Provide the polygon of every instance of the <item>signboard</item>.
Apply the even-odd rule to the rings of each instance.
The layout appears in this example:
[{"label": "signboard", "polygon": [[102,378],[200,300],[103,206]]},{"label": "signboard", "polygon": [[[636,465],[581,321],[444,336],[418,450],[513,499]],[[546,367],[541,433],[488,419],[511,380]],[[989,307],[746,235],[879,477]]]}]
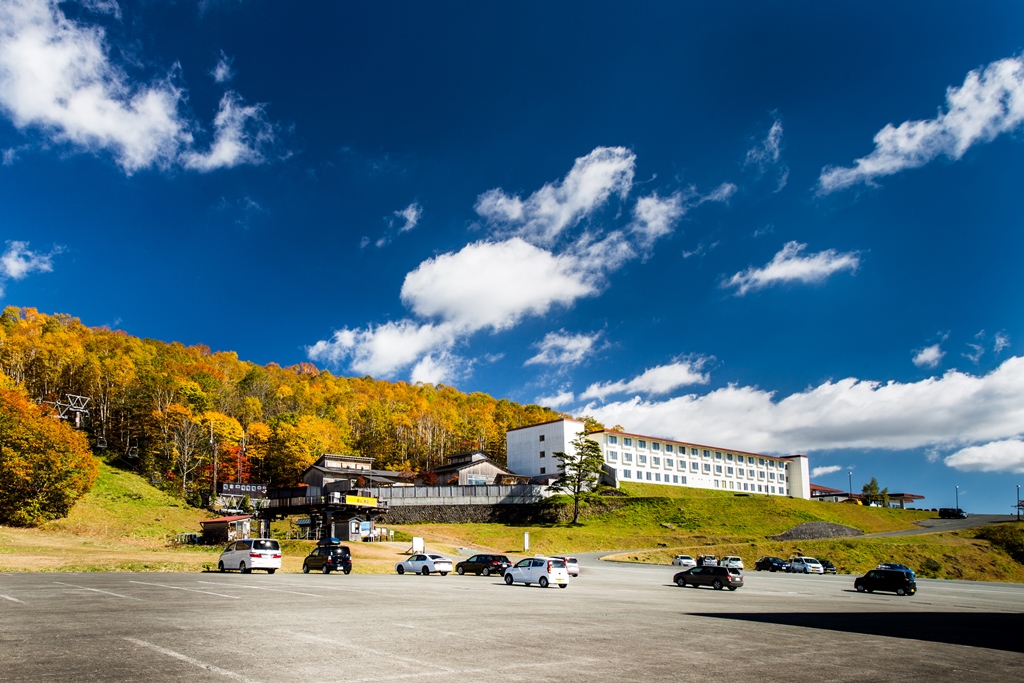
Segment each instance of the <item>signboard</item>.
[{"label": "signboard", "polygon": [[222,483],[220,486],[222,494],[244,495],[248,494],[250,497],[265,498],[267,494],[268,487],[264,484],[250,484]]},{"label": "signboard", "polygon": [[359,528],[360,536],[365,538],[371,534],[371,522],[367,521],[362,521]]},{"label": "signboard", "polygon": [[369,507],[377,507],[377,499],[372,497],[364,497],[360,496],[346,495],[344,499],[345,504],[349,505]]},{"label": "signboard", "polygon": [[421,537],[412,537],[412,546],[411,553],[424,553],[424,539]]}]

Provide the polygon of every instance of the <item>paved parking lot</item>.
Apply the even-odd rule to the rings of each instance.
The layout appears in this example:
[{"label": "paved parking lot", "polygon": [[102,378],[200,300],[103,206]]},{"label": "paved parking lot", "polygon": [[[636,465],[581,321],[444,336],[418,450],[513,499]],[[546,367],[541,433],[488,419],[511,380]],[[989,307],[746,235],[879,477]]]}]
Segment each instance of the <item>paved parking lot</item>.
[{"label": "paved parking lot", "polygon": [[861,595],[852,591],[852,577],[744,573],[747,585],[736,592],[674,587],[671,567],[588,562],[568,589],[506,586],[496,577],[258,574],[0,574],[0,680],[9,681],[364,681],[674,681],[687,680],[956,681],[975,677],[990,681],[1018,680],[1024,668],[1024,586],[920,580],[917,596]]}]

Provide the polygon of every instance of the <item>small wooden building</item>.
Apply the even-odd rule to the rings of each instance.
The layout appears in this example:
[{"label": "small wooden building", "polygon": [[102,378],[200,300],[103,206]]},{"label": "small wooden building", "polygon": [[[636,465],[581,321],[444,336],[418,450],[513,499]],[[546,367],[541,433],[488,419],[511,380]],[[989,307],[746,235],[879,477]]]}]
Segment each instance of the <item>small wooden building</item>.
[{"label": "small wooden building", "polygon": [[506,484],[527,483],[529,478],[518,475],[488,458],[482,450],[475,450],[450,456],[446,465],[433,469],[440,484],[475,485]]},{"label": "small wooden building", "polygon": [[235,515],[201,521],[203,543],[216,544],[226,543],[241,539],[247,539],[251,537],[251,523],[252,515]]}]

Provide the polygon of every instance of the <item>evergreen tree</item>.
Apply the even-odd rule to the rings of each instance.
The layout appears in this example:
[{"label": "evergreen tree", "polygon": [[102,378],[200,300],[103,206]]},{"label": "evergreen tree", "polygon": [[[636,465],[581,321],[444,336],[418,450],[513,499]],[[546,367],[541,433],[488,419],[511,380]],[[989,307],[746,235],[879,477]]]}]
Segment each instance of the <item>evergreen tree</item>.
[{"label": "evergreen tree", "polygon": [[554,457],[558,460],[561,470],[558,480],[551,486],[553,490],[571,495],[573,499],[574,510],[572,524],[579,524],[579,503],[583,494],[592,490],[599,480],[602,473],[603,458],[600,446],[596,441],[587,437],[585,431],[578,433],[572,443],[574,453],[554,452]]}]

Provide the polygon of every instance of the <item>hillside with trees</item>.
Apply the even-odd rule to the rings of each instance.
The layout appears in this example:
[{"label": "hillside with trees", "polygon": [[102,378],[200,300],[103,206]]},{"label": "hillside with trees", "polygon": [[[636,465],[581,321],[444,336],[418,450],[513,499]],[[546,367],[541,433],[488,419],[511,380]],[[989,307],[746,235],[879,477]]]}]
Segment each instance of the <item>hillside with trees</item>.
[{"label": "hillside with trees", "polygon": [[[45,315],[32,308],[7,307],[0,316],[0,367],[7,390],[20,396],[31,410],[54,412],[52,406],[68,402],[67,395],[89,397],[78,430],[68,428],[48,435],[66,440],[66,450],[80,455],[85,449],[115,465],[141,473],[157,486],[198,506],[215,481],[261,482],[275,487],[296,484],[302,471],[325,451],[375,457],[375,468],[421,474],[444,463],[450,454],[479,447],[500,464],[505,462],[505,433],[508,429],[560,417],[560,413],[535,405],[522,405],[480,393],[466,394],[448,386],[341,377],[306,363],[286,368],[272,363],[262,366],[239,359],[236,353],[133,337],[121,331],[89,327],[67,314]],[[0,431],[0,466],[16,444]],[[0,408],[11,424],[13,394]]]}]

